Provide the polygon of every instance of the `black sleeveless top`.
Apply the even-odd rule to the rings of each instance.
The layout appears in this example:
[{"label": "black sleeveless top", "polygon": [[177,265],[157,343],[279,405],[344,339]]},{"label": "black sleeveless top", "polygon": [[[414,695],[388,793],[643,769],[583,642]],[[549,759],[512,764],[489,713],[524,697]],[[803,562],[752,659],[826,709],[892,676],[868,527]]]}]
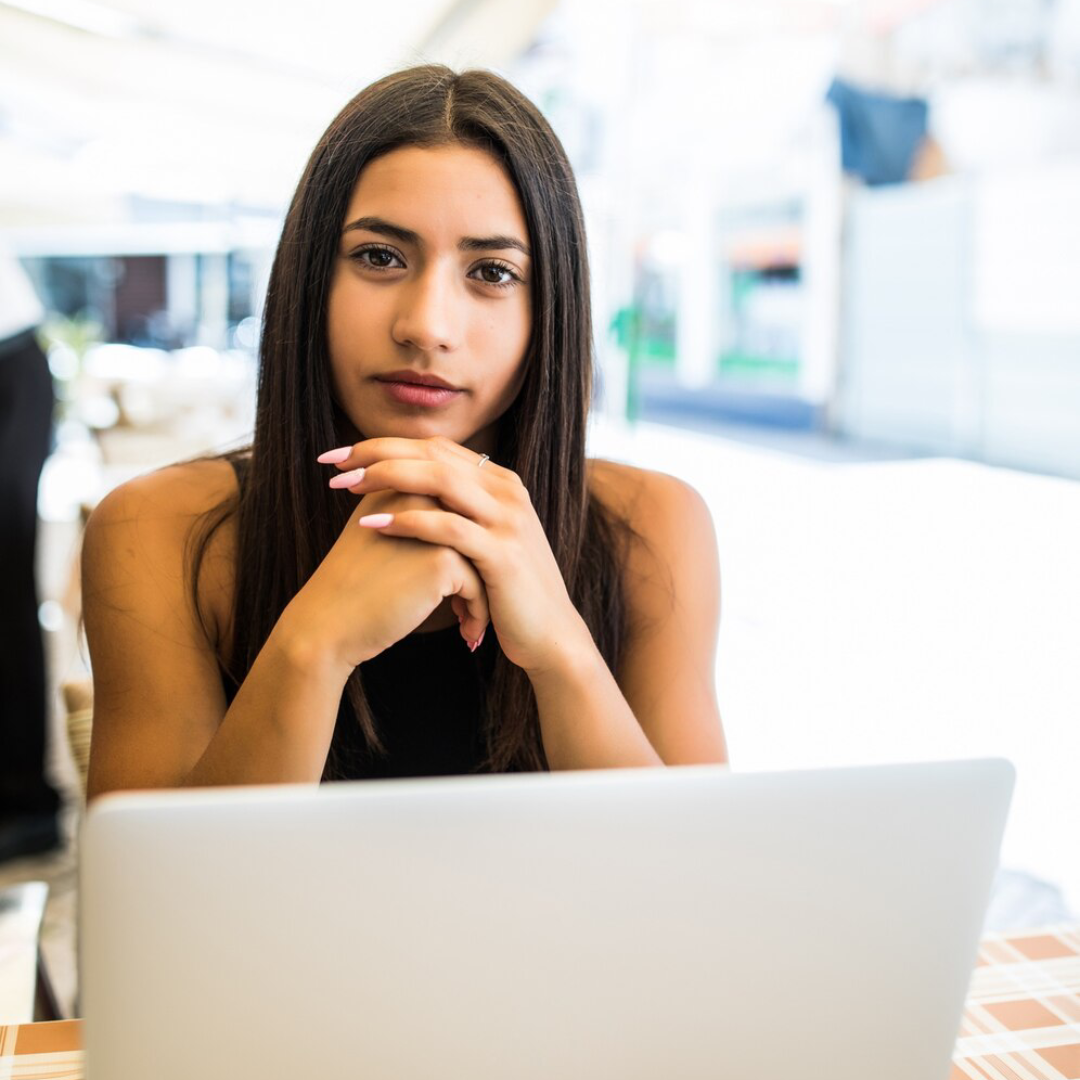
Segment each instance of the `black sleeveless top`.
[{"label": "black sleeveless top", "polygon": [[[461,774],[479,771],[486,756],[481,724],[485,687],[490,680],[498,650],[496,637],[490,626],[481,646],[471,654],[456,624],[446,629],[410,634],[360,666],[360,676],[377,731],[386,751],[384,755],[371,755],[344,693],[328,757],[328,774],[334,780]],[[231,679],[223,678],[229,705],[237,690]],[[242,484],[245,463],[233,466]]]}]

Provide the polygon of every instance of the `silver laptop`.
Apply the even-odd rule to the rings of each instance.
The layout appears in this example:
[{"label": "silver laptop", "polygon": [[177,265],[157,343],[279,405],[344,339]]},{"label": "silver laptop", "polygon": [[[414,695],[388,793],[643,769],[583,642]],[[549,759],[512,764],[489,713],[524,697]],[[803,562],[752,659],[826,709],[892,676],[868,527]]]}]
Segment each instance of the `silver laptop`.
[{"label": "silver laptop", "polygon": [[232,1080],[252,1078],[402,1080],[642,1080],[708,1078],[743,1080],[946,1080],[1015,776],[1005,760],[977,761],[737,775],[720,766],[448,778],[114,795],[91,806],[82,837],[80,949],[88,1080]]}]

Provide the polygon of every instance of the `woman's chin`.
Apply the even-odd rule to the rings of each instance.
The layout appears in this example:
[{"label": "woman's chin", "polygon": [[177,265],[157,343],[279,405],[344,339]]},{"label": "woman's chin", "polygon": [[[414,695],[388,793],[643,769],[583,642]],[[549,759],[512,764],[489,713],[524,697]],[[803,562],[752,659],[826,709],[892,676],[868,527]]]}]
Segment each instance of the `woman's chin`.
[{"label": "woman's chin", "polygon": [[472,429],[462,429],[461,426],[427,417],[397,417],[389,419],[377,419],[361,425],[355,425],[360,440],[379,438],[429,439],[440,436],[462,444],[475,435]]},{"label": "woman's chin", "polygon": [[461,418],[433,412],[373,409],[366,410],[362,419],[350,411],[338,408],[338,430],[344,438],[343,444],[377,438],[429,439],[436,437],[443,437],[461,445],[466,445],[480,453],[491,452],[490,445],[494,443],[496,424],[490,423],[479,428],[471,424],[463,423]]}]

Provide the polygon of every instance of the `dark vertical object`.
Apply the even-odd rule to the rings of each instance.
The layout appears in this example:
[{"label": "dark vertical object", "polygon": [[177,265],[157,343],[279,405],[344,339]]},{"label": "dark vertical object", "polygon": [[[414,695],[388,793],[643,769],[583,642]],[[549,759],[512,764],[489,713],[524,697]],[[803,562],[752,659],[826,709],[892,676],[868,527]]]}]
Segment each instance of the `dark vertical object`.
[{"label": "dark vertical object", "polygon": [[[35,575],[38,482],[50,448],[54,392],[47,361],[31,330],[0,343],[0,859],[4,858],[10,827],[19,815],[38,815],[38,820],[21,822],[15,854],[39,844],[44,850],[55,835],[55,815],[60,799],[44,776],[47,711],[44,646],[38,616],[38,598]],[[27,827],[35,836],[24,835]]]}]

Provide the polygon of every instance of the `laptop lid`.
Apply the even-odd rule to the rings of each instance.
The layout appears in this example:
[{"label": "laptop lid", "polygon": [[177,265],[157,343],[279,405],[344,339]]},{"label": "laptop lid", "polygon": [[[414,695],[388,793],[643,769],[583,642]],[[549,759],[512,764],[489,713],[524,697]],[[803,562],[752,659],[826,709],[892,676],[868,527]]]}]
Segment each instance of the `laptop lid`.
[{"label": "laptop lid", "polygon": [[237,1077],[547,1079],[684,1078],[906,1080],[946,1078],[1013,785],[1013,768],[1002,760],[985,760],[735,775],[722,766],[376,781],[344,784],[121,794],[102,798],[89,809],[81,843],[80,948],[88,1080],[233,1080]]}]

